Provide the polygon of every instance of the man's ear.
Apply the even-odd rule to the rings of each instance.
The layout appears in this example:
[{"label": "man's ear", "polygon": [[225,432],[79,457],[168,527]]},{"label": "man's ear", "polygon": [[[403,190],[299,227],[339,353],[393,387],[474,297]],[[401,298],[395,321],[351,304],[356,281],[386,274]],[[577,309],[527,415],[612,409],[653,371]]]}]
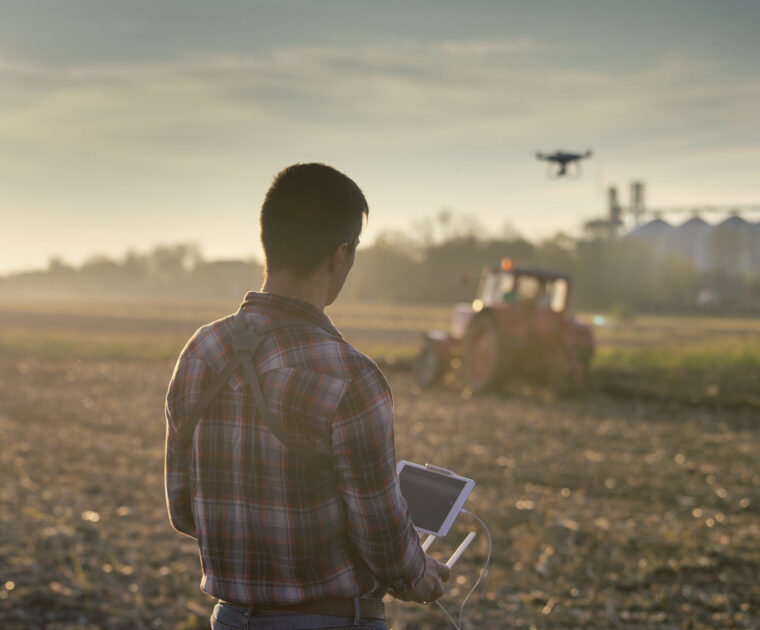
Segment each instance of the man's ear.
[{"label": "man's ear", "polygon": [[344,264],[345,260],[348,255],[348,243],[341,243],[333,252],[330,258],[330,271],[334,273],[341,269]]}]

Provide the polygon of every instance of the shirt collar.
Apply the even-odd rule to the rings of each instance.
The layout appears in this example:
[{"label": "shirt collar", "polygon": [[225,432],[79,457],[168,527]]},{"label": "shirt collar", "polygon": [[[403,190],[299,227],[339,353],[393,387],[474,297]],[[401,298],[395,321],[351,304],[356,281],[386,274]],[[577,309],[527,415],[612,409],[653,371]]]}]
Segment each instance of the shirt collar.
[{"label": "shirt collar", "polygon": [[240,308],[243,308],[280,317],[295,316],[309,321],[322,328],[332,335],[342,340],[342,336],[325,313],[309,302],[296,298],[283,296],[270,293],[263,293],[250,291],[246,295]]}]

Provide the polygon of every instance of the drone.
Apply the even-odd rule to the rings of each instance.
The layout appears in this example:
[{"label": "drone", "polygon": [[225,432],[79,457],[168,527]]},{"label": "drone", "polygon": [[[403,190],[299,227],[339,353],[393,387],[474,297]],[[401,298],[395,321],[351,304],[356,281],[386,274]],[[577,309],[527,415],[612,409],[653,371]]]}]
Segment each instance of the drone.
[{"label": "drone", "polygon": [[[588,150],[584,153],[574,153],[561,150],[558,150],[551,154],[536,152],[536,159],[547,161],[547,173],[550,179],[555,179],[566,176],[575,179],[580,178],[580,160],[592,157],[592,151]],[[572,164],[575,165],[573,169],[568,170],[568,166]],[[553,168],[552,164],[557,166]]]}]

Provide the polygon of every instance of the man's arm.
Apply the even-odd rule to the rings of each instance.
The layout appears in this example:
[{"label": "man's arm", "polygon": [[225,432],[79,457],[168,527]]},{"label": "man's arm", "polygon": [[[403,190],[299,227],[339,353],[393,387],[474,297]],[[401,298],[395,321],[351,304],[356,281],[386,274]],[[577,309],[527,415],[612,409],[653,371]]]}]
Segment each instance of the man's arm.
[{"label": "man's arm", "polygon": [[368,362],[367,368],[361,370],[351,382],[338,408],[332,424],[332,447],[335,458],[339,486],[347,508],[349,536],[360,555],[378,581],[396,593],[403,594],[411,591],[425,574],[426,559],[400,490],[397,476],[393,437],[392,402],[390,391],[379,369]]},{"label": "man's arm", "polygon": [[199,397],[210,370],[204,361],[184,354],[178,361],[168,389],[166,400],[165,490],[170,522],[176,530],[189,536],[196,537],[196,529],[192,511],[192,501],[190,471],[192,449],[189,441],[183,440],[184,425],[191,410]]}]

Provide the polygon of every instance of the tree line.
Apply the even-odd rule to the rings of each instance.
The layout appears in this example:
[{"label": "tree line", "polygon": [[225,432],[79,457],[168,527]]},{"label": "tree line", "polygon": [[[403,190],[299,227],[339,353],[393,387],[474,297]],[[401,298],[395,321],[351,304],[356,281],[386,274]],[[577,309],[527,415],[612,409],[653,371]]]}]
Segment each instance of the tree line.
[{"label": "tree line", "polygon": [[[446,304],[474,299],[483,267],[509,256],[516,265],[537,266],[567,273],[573,278],[571,301],[572,309],[603,311],[615,308],[638,312],[690,312],[702,309],[723,313],[760,313],[760,281],[725,271],[701,271],[682,258],[655,256],[649,244],[631,239],[580,239],[561,234],[539,242],[531,242],[509,230],[498,236],[488,236],[474,220],[443,211],[433,218],[419,224],[407,233],[387,232],[379,235],[371,245],[361,248],[340,300],[347,302],[361,302]],[[131,251],[118,260],[99,255],[76,267],[58,258],[52,259],[46,269],[0,277],[0,297],[55,298],[183,300],[240,299],[247,290],[260,288],[264,268],[258,260],[207,261],[194,243],[159,246],[145,253]]]},{"label": "tree line", "polygon": [[246,289],[260,286],[264,267],[256,260],[205,260],[198,245],[191,243],[158,246],[147,252],[130,251],[121,258],[116,259],[103,255],[94,256],[77,267],[57,257],[51,259],[46,269],[18,273],[0,277],[0,296],[25,299],[150,300],[175,300],[198,301],[217,299],[239,298]]}]

